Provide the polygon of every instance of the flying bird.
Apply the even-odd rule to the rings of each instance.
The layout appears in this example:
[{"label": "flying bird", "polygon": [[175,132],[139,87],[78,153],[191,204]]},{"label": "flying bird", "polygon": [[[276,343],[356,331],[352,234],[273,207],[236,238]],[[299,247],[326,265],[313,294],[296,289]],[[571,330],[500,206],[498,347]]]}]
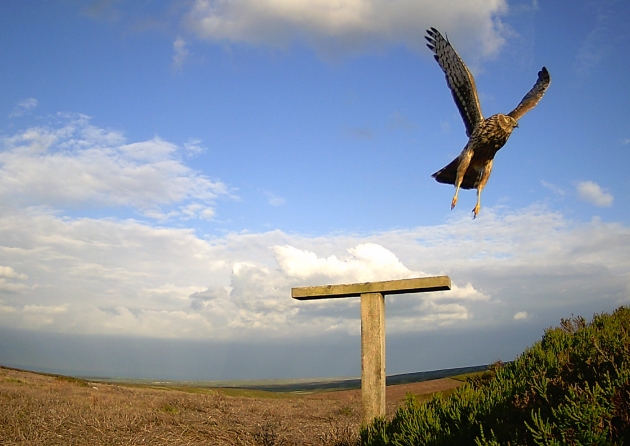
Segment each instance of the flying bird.
[{"label": "flying bird", "polygon": [[441,183],[452,184],[457,188],[451,204],[451,210],[457,204],[459,189],[477,189],[477,202],[473,211],[473,220],[479,214],[481,191],[485,187],[491,172],[495,155],[506,143],[521,117],[538,104],[550,83],[550,76],[545,66],[538,73],[538,78],[532,89],[524,97],[515,109],[507,114],[496,114],[487,118],[483,117],[473,76],[465,64],[445,37],[436,28],[430,28],[425,39],[429,42],[427,46],[433,51],[434,57],[444,72],[447,83],[464,123],[469,140],[459,156],[446,166],[431,176]]}]

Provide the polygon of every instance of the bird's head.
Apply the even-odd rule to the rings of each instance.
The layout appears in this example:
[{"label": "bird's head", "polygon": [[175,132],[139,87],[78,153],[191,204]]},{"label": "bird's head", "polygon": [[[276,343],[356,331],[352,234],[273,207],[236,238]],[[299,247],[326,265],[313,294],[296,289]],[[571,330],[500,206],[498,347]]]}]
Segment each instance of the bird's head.
[{"label": "bird's head", "polygon": [[503,129],[509,133],[511,133],[513,129],[518,127],[518,123],[515,119],[508,115],[499,115],[499,124]]}]

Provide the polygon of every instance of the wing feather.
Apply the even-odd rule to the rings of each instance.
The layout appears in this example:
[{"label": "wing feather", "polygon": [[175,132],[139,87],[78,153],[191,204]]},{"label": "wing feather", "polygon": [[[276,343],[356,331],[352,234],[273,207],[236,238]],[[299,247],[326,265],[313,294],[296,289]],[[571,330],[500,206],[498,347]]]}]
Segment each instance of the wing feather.
[{"label": "wing feather", "polygon": [[444,72],[446,78],[447,84],[451,91],[457,107],[464,122],[467,136],[470,137],[475,127],[483,118],[476,88],[473,76],[447,39],[443,37],[439,31],[433,27],[426,31],[428,35],[424,38],[430,43],[426,45],[434,52],[434,57]]},{"label": "wing feather", "polygon": [[550,76],[546,68],[544,66],[538,74],[538,78],[532,89],[528,92],[515,109],[511,112],[508,115],[517,120],[537,105],[540,100],[549,86],[551,81]]}]

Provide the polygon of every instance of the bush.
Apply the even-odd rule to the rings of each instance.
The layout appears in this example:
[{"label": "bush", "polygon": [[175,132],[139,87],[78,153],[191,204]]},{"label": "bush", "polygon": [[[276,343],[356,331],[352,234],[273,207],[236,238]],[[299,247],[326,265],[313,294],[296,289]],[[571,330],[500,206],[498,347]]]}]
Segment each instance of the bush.
[{"label": "bush", "polygon": [[620,307],[611,315],[606,314],[596,315],[590,323],[579,317],[562,320],[560,327],[548,329],[541,340],[528,349],[512,363],[497,364],[487,373],[471,380],[448,398],[437,396],[422,404],[409,395],[404,406],[400,407],[390,422],[380,418],[361,430],[361,443],[367,445],[620,445],[630,443],[630,308]]}]

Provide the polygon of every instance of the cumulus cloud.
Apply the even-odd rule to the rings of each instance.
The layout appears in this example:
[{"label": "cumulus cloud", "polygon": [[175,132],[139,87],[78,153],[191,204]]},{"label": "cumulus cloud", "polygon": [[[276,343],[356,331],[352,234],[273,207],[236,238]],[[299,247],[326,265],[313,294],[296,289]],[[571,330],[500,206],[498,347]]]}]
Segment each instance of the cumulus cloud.
[{"label": "cumulus cloud", "polygon": [[597,183],[590,181],[583,181],[585,182],[580,182],[576,185],[576,189],[580,198],[581,199],[594,205],[600,207],[607,207],[611,206],[614,199],[612,195],[601,188]]},{"label": "cumulus cloud", "polygon": [[9,118],[13,118],[22,116],[37,107],[38,103],[38,100],[34,98],[28,98],[21,101],[17,104],[9,115]]},{"label": "cumulus cloud", "polygon": [[286,47],[297,41],[307,42],[323,53],[330,54],[363,51],[377,47],[402,44],[416,50],[424,48],[424,30],[430,26],[435,26],[447,32],[462,51],[473,50],[476,56],[487,56],[494,54],[504,42],[504,26],[499,18],[507,12],[507,3],[503,0],[484,0],[473,2],[462,0],[441,3],[430,0],[406,0],[394,2],[383,0],[356,0],[341,2],[333,0],[196,0],[187,15],[186,22],[189,28],[201,38],[216,41],[225,41],[277,47]]},{"label": "cumulus cloud", "polygon": [[[80,207],[112,206],[133,208],[147,216],[161,219],[181,215],[190,218],[191,212],[178,212],[175,206],[184,206],[189,209],[193,201],[200,210],[195,214],[207,219],[212,218],[212,204],[217,197],[228,194],[228,187],[223,183],[209,178],[185,165],[181,160],[179,147],[158,137],[145,141],[129,143],[120,132],[98,128],[90,124],[90,119],[83,115],[60,115],[58,122],[48,126],[33,127],[0,140],[0,197],[6,203],[22,205],[38,205]],[[190,152],[190,146],[184,149]]]},{"label": "cumulus cloud", "polygon": [[29,278],[26,274],[22,274],[18,273],[11,267],[4,266],[0,266],[0,277],[4,277],[7,278],[25,280]]},{"label": "cumulus cloud", "polygon": [[365,243],[347,249],[349,256],[345,259],[340,259],[333,255],[326,258],[320,258],[314,252],[298,249],[292,246],[276,246],[274,250],[278,263],[287,276],[310,282],[325,280],[336,282],[343,280],[353,282],[360,282],[409,278],[418,274],[406,268],[392,252],[377,244],[371,243]]},{"label": "cumulus cloud", "polygon": [[190,229],[154,228],[141,222],[83,218],[67,219],[43,208],[9,209],[5,207],[0,211],[1,230],[0,258],[3,264],[20,264],[21,283],[22,289],[19,295],[5,290],[4,278],[0,279],[0,297],[6,319],[0,315],[0,326],[36,328],[43,324],[53,330],[79,333],[126,334],[165,337],[197,337],[209,334],[211,324],[206,318],[188,310],[191,294],[205,290],[212,283],[220,283],[225,276],[228,286],[230,266],[213,253],[212,245],[198,238]]},{"label": "cumulus cloud", "polygon": [[16,283],[14,280],[24,281],[28,279],[28,275],[26,274],[16,272],[12,267],[4,266],[0,266],[0,293],[4,292],[9,293],[25,293],[30,289],[29,286],[23,283]]},{"label": "cumulus cloud", "polygon": [[0,326],[6,328],[30,327],[62,332],[186,338],[233,339],[297,338],[338,331],[359,335],[360,327],[359,298],[299,302],[290,298],[291,287],[449,274],[454,288],[450,291],[386,297],[387,333],[405,333],[439,329],[443,326],[472,329],[511,323],[534,314],[551,319],[549,325],[570,314],[590,315],[630,302],[630,258],[630,229],[625,225],[600,222],[576,223],[540,207],[504,213],[486,207],[484,225],[471,224],[467,216],[438,225],[359,235],[335,235],[308,237],[276,231],[228,235],[210,240],[200,238],[190,229],[155,227],[138,221],[61,217],[49,209],[38,207],[16,209],[0,207],[0,284]]},{"label": "cumulus cloud", "polygon": [[488,301],[490,297],[479,291],[474,288],[470,282],[463,286],[458,286],[457,284],[453,283],[450,291],[438,293],[436,294],[437,298],[442,299],[454,299],[458,300],[479,301]]}]

